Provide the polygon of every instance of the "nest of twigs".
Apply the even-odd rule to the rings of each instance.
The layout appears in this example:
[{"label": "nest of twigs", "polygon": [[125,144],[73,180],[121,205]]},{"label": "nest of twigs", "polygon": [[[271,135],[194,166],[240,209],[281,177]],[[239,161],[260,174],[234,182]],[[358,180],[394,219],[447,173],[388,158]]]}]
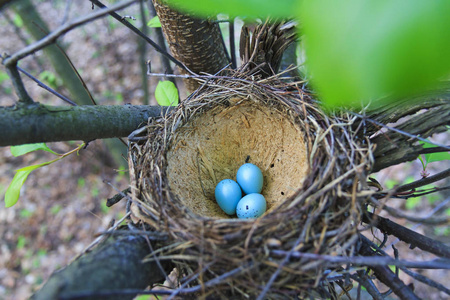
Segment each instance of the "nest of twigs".
[{"label": "nest of twigs", "polygon": [[[179,277],[178,292],[191,285],[198,288],[191,290],[213,298],[243,297],[282,298],[311,295],[329,298],[331,289],[321,280],[332,272],[345,273],[341,265],[320,259],[320,255],[354,256],[358,237],[357,226],[361,218],[367,176],[372,166],[372,148],[349,115],[332,116],[325,114],[307,92],[297,83],[286,84],[275,77],[254,81],[242,74],[237,73],[229,77],[211,77],[204,86],[168,114],[150,122],[146,128],[134,134],[135,142],[131,142],[129,160],[131,171],[133,202],[133,215],[157,231],[167,233],[167,244],[152,255],[175,262]],[[219,181],[226,178],[235,179],[237,169],[246,161],[258,165],[263,173],[265,185],[262,192],[268,203],[268,210],[261,218],[248,220],[234,218],[222,213],[214,199],[214,188]]]}]

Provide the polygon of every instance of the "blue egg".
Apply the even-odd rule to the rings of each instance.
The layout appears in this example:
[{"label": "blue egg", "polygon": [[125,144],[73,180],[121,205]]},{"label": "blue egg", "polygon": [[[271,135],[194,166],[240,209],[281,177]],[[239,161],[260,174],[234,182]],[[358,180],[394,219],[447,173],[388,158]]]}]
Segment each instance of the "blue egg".
[{"label": "blue egg", "polygon": [[237,205],[236,211],[237,217],[242,219],[257,218],[264,214],[266,210],[266,201],[264,197],[260,194],[256,193],[252,193],[245,196],[241,199]]},{"label": "blue egg", "polygon": [[261,170],[255,165],[250,163],[246,163],[239,168],[237,172],[237,182],[240,186],[246,195],[247,194],[256,193],[260,193],[262,189],[263,185],[263,176]]},{"label": "blue egg", "polygon": [[239,201],[242,197],[242,193],[241,189],[238,184],[234,181],[230,179],[224,179],[218,183],[215,189],[215,197],[217,202],[220,207],[226,214],[230,215],[234,215],[236,212],[236,207]]}]

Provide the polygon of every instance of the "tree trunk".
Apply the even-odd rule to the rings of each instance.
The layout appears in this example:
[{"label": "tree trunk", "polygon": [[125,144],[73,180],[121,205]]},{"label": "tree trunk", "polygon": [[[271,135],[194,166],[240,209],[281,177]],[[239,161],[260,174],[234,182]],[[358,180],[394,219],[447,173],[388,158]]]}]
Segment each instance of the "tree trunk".
[{"label": "tree trunk", "polygon": [[[173,56],[187,67],[191,71],[195,73],[201,73],[215,74],[231,62],[227,57],[226,51],[219,27],[217,23],[211,20],[198,19],[185,14],[182,14],[171,9],[160,0],[153,0],[154,6],[161,23],[162,30],[167,40]],[[191,92],[195,90],[198,86],[198,82],[189,78],[186,82],[187,89]],[[180,70],[185,74],[191,74],[185,70]]]}]

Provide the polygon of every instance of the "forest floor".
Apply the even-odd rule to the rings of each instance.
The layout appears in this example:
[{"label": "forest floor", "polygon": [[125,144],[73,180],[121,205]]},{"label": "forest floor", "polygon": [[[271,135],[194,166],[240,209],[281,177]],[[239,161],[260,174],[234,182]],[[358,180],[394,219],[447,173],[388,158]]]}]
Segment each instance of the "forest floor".
[{"label": "forest floor", "polygon": [[[0,204],[0,299],[11,300],[27,299],[50,275],[53,271],[67,264],[93,241],[98,233],[106,230],[112,220],[118,221],[125,213],[125,202],[120,202],[111,208],[105,207],[106,199],[129,186],[129,179],[124,160],[122,166],[112,159],[106,146],[100,141],[93,141],[77,155],[72,155],[59,162],[33,171],[22,189],[20,199],[16,205],[7,209]],[[99,104],[140,104],[144,103],[136,38],[129,30],[110,18],[98,20],[66,34],[59,42],[68,46],[67,51],[74,64],[78,68],[91,91]],[[10,147],[0,148],[0,198],[2,198],[17,169],[53,159],[53,154],[40,151],[17,157],[11,156]],[[0,52],[15,53],[31,39],[17,20],[17,16],[12,9],[7,8],[0,12]],[[52,29],[60,25],[67,15],[69,19],[89,13],[92,5],[87,1],[67,7],[64,1],[39,1],[38,10]],[[440,211],[450,208],[450,196],[448,193],[407,201],[396,200],[388,203],[394,207],[406,210],[412,215],[426,216],[436,207],[446,201]],[[386,188],[420,178],[421,164],[417,161],[384,170],[373,176]],[[22,61],[20,66],[37,76],[46,70],[53,72],[42,52]],[[31,81],[25,80],[26,87],[34,100],[47,104],[64,105],[60,100],[44,91]],[[406,244],[390,239],[387,244],[395,243],[402,260],[428,260],[434,257],[416,249],[410,250]],[[431,237],[439,239],[448,245],[450,241],[450,230],[448,226],[434,227],[419,225],[414,230]],[[14,105],[15,97],[8,79],[4,79],[4,70],[0,69],[0,106]],[[420,283],[414,282],[417,294],[424,299],[449,299],[445,295]],[[450,271],[432,270],[422,273],[447,286],[450,279]],[[55,152],[64,153],[78,147],[76,142],[48,143]],[[450,167],[450,162],[444,162],[428,168],[431,174]],[[149,49],[147,53],[152,59],[152,68],[157,68],[159,64],[155,51]],[[148,78],[149,92],[153,94],[158,78]],[[122,13],[138,17],[138,5],[126,11]],[[56,78],[57,90],[67,94]],[[401,277],[408,284],[413,281],[402,273]],[[408,227],[413,225],[403,220],[395,221]],[[438,138],[444,143],[448,143],[448,135]],[[156,104],[152,97],[149,104]]]}]

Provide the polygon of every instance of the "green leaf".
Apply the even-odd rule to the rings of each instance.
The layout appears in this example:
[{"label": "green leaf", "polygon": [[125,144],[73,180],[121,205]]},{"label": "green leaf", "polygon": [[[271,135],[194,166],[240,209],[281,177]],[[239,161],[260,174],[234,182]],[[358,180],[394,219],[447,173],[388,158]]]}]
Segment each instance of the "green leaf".
[{"label": "green leaf", "polygon": [[50,164],[57,160],[52,160],[54,161],[46,162],[41,164],[29,166],[20,169],[16,171],[16,173],[5,194],[5,207],[10,207],[16,204],[20,195],[20,191],[29,174],[34,170],[43,166]]},{"label": "green leaf", "polygon": [[207,16],[216,15],[220,13],[224,13],[233,16],[262,17],[268,16],[277,17],[292,17],[299,9],[300,0],[277,0],[275,5],[273,0],[244,0],[246,1],[238,0],[192,0],[188,1],[184,0],[167,0],[168,3],[181,10],[188,11],[203,16]]},{"label": "green leaf", "polygon": [[53,88],[57,88],[58,84],[56,75],[53,73],[49,71],[46,70],[39,74],[39,78],[41,81],[45,81]]},{"label": "green leaf", "polygon": [[392,98],[407,97],[436,87],[440,80],[450,75],[450,24],[450,1],[446,0],[425,1],[421,0],[385,0],[375,1],[353,0],[304,0],[299,13],[302,26],[301,31],[304,36],[306,63],[313,85],[328,106],[333,107],[344,105],[359,105],[359,103],[388,97]]},{"label": "green leaf", "polygon": [[[427,164],[433,162],[441,161],[450,160],[450,151],[443,151],[445,152],[441,152],[426,154],[424,154],[425,159]],[[421,143],[423,146],[423,148],[430,148],[437,147],[431,143],[421,142]]]},{"label": "green leaf", "polygon": [[13,156],[17,157],[33,151],[42,150],[52,153],[59,156],[59,154],[50,149],[45,143],[36,143],[34,144],[27,144],[16,146],[12,146],[11,145],[10,150]]},{"label": "green leaf", "polygon": [[174,84],[170,81],[160,81],[157,86],[155,92],[155,97],[159,105],[164,106],[177,106],[179,101],[178,91]]},{"label": "green leaf", "polygon": [[421,198],[419,197],[414,197],[416,198],[411,198],[407,199],[406,204],[405,202],[405,207],[409,210],[411,210],[415,208],[420,204],[421,200]]},{"label": "green leaf", "polygon": [[161,26],[160,20],[158,16],[156,16],[149,20],[149,23],[148,21],[147,26],[154,28],[160,28]]},{"label": "green leaf", "polygon": [[13,21],[14,25],[20,28],[23,26],[23,20],[19,14],[15,13],[13,17]]},{"label": "green leaf", "polygon": [[31,172],[31,170],[27,171],[17,171],[12,181],[5,194],[5,207],[10,207],[16,204],[18,200],[20,193],[21,188],[23,185],[28,176]]},{"label": "green leaf", "polygon": [[9,77],[6,72],[1,71],[0,74],[0,84],[6,80],[10,78]]}]

